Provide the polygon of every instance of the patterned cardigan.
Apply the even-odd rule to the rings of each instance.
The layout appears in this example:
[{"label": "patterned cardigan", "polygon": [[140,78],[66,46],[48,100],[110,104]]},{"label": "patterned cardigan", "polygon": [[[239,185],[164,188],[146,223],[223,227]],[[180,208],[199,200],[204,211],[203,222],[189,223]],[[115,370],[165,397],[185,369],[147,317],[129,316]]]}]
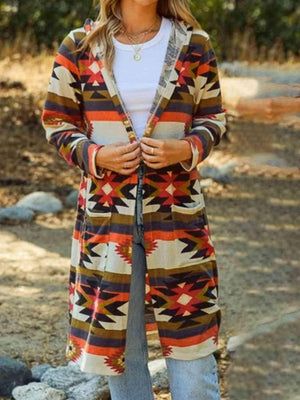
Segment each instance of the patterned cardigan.
[{"label": "patterned cardigan", "polygon": [[[135,171],[129,177],[95,165],[96,152],[103,146],[116,142],[138,140],[131,121],[120,94],[113,74],[109,74],[103,63],[103,49],[99,43],[83,53],[74,53],[81,39],[95,28],[95,22],[87,19],[82,27],[69,32],[61,44],[55,58],[42,117],[47,141],[56,148],[58,153],[70,166],[79,168],[81,175],[72,241],[69,282],[69,329],[65,356],[79,365],[82,371],[103,375],[115,375],[124,373],[126,364],[125,352],[132,258],[132,244],[138,176]],[[218,302],[218,269],[197,168],[219,142],[226,129],[225,111],[222,102],[216,58],[208,33],[203,30],[197,30],[184,21],[172,19],[172,29],[160,79],[143,135],[155,138],[175,138],[189,141],[192,152],[191,163],[181,162],[157,170],[144,165],[143,188],[143,217],[147,264],[145,283],[145,311],[147,332],[158,332],[163,356],[189,360],[205,356],[217,349],[221,312]]]}]

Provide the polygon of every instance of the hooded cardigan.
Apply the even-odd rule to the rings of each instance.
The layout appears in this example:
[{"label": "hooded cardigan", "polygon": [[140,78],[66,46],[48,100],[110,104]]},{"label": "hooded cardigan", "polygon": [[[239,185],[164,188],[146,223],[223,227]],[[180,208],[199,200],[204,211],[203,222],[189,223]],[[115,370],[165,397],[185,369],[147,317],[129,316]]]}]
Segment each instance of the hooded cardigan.
[{"label": "hooded cardigan", "polygon": [[[69,32],[60,45],[54,63],[42,116],[47,141],[56,148],[58,153],[70,166],[80,168],[81,177],[78,193],[77,209],[72,238],[69,283],[69,327],[66,346],[66,358],[78,364],[81,371],[101,375],[116,375],[124,373],[126,365],[125,352],[132,260],[132,244],[138,177],[138,171],[126,176],[95,165],[96,152],[103,146],[116,142],[137,140],[130,117],[124,105],[113,74],[109,74],[103,63],[103,49],[99,43],[80,53],[74,53],[81,39],[95,27],[96,23],[88,18],[82,27]],[[159,169],[153,169],[144,164],[143,187],[143,219],[147,266],[145,281],[145,307],[146,331],[158,333],[163,356],[183,360],[192,360],[208,355],[217,349],[222,310],[218,304],[218,272],[214,244],[211,238],[204,199],[197,168],[219,142],[226,129],[225,109],[223,108],[216,57],[208,33],[194,28],[185,21],[171,19],[172,27],[160,80],[143,135],[159,139],[175,138],[189,141],[192,152],[191,164],[184,161]]]}]

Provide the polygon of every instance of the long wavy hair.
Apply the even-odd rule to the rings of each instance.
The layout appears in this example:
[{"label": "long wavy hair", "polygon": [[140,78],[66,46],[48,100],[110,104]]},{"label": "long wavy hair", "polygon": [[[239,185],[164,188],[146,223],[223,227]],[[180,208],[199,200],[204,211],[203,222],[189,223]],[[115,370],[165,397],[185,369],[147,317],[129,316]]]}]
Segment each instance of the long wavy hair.
[{"label": "long wavy hair", "polygon": [[[120,31],[122,27],[121,0],[102,0],[99,2],[100,10],[95,22],[96,26],[80,43],[76,52],[81,52],[86,50],[89,45],[92,45],[97,42],[102,44],[103,47],[104,57],[103,61],[105,66],[109,73],[111,73],[115,52],[112,37]],[[190,0],[158,0],[157,7],[157,14],[164,17],[186,22],[197,29],[202,29],[200,24],[193,15],[190,6]]]}]

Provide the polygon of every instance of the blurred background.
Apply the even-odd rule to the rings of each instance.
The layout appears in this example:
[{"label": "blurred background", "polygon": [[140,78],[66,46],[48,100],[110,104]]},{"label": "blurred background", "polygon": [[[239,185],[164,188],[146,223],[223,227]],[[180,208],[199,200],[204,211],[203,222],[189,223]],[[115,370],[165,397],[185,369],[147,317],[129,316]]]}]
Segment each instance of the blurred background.
[{"label": "blurred background", "polygon": [[[227,131],[221,142],[199,167],[213,242],[215,246],[219,270],[219,296],[223,315],[217,356],[222,399],[300,400],[299,294],[300,240],[300,171],[299,167],[300,145],[300,5],[298,0],[192,0],[192,9],[203,28],[209,33],[217,56],[224,106],[227,111]],[[3,371],[18,371],[19,386],[29,381],[34,367],[55,368],[66,366],[65,351],[67,324],[68,267],[80,171],[69,166],[46,141],[40,118],[54,59],[58,46],[69,30],[82,26],[86,18],[96,18],[98,10],[91,1],[51,0],[44,2],[36,0],[0,1],[0,271],[0,394],[9,398],[14,385],[12,376],[5,378]],[[158,337],[149,337],[149,361],[161,358]],[[172,399],[164,381],[156,383],[156,399]],[[93,400],[109,398],[106,390],[100,395],[84,397]],[[68,399],[84,398],[70,395],[70,384],[64,388]],[[12,366],[18,359],[25,364]],[[52,386],[62,390],[60,385],[52,382]]]}]

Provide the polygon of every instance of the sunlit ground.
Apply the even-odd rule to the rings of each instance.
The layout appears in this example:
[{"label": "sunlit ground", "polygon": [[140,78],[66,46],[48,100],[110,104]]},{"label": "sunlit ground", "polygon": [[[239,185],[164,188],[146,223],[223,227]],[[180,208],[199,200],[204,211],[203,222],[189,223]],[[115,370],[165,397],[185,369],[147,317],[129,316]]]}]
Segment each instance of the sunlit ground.
[{"label": "sunlit ground", "polygon": [[[280,325],[248,342],[243,351],[238,353],[234,361],[224,355],[228,337],[257,330],[263,324],[271,324],[297,312],[299,308],[299,255],[300,203],[299,197],[300,181],[299,171],[300,135],[296,113],[285,113],[279,122],[276,118],[264,124],[264,109],[258,101],[263,101],[258,88],[254,89],[253,77],[249,77],[249,87],[234,78],[224,77],[224,99],[230,108],[228,140],[224,139],[205,163],[217,166],[233,161],[237,163],[231,174],[233,181],[227,184],[214,182],[204,190],[212,239],[215,244],[219,271],[220,305],[223,311],[220,339],[221,355],[218,360],[222,399],[227,399],[230,385],[231,399],[257,398],[262,399],[286,399],[285,394],[295,389],[297,368],[293,367],[299,354],[299,349],[293,341],[298,328],[294,320],[288,324]],[[0,345],[2,353],[20,358],[30,366],[48,362],[54,366],[67,364],[64,355],[67,330],[67,289],[72,228],[76,210],[65,209],[57,215],[38,215],[34,222],[1,226],[0,237],[1,261],[0,316],[1,330]],[[42,55],[34,59],[28,58],[7,67],[7,60],[0,61],[0,74],[5,70],[6,82],[19,81],[25,89],[0,86],[1,125],[0,130],[1,142],[8,144],[0,149],[1,177],[25,179],[26,185],[3,184],[0,188],[0,206],[12,205],[26,194],[36,190],[52,191],[63,200],[71,187],[76,189],[80,179],[79,170],[70,168],[46,142],[41,127],[37,124],[54,56]],[[150,360],[161,356],[158,340],[151,340],[149,350]],[[295,92],[278,92],[273,97],[289,96],[293,101]],[[234,109],[238,113],[244,112],[245,120],[234,118]],[[157,399],[170,399],[170,394],[157,394]],[[230,78],[234,89],[230,97]],[[254,108],[253,119],[249,116]],[[259,116],[257,123],[252,120]]]}]

